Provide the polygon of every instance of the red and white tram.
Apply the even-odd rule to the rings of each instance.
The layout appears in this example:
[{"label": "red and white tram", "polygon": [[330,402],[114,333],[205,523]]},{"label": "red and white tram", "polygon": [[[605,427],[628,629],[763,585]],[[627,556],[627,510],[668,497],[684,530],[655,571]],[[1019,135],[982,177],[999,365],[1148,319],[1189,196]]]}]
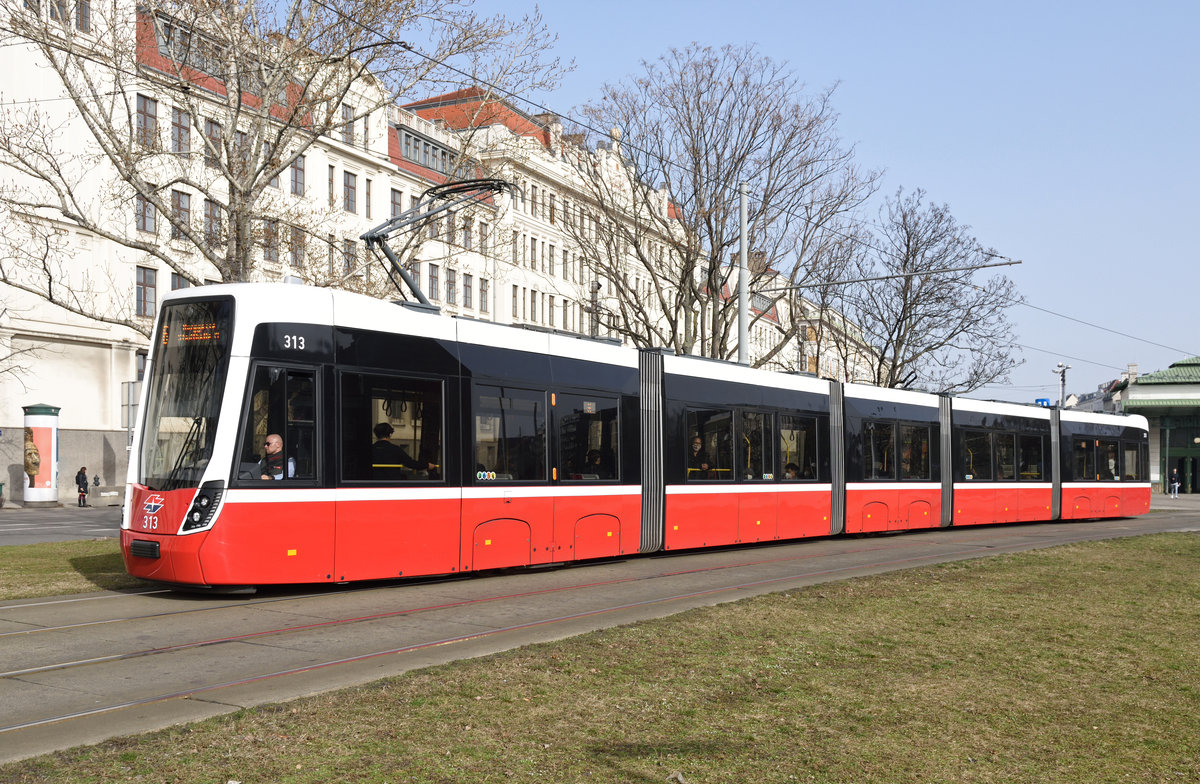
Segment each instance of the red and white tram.
[{"label": "red and white tram", "polygon": [[[328,289],[284,285],[242,284],[183,290],[165,297],[156,326],[131,457],[121,541],[129,573],[173,585],[224,587],[351,581],[463,572],[738,543],[941,526],[1136,515],[1149,510],[1147,424],[1143,417],[1086,414],[846,384],[613,345],[607,342],[463,319]],[[266,454],[268,440],[282,447]]]}]

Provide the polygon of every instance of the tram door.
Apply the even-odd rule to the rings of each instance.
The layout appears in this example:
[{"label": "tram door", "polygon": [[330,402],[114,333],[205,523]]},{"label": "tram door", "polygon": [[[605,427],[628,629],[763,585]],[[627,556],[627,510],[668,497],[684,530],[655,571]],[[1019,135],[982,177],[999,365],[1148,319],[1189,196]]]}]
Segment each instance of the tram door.
[{"label": "tram door", "polygon": [[635,496],[605,491],[620,484],[619,412],[620,401],[617,395],[584,392],[580,393],[557,393],[552,396],[552,480],[556,488],[554,514],[554,548],[559,560],[599,558],[617,555],[635,545],[633,539],[640,526],[640,503],[634,503]]},{"label": "tram door", "polygon": [[467,571],[528,565],[556,560],[552,551],[554,498],[545,488],[550,474],[546,457],[549,393],[543,390],[509,385],[476,383],[472,385],[470,396],[473,451],[466,466],[469,486],[462,493],[462,568]]}]

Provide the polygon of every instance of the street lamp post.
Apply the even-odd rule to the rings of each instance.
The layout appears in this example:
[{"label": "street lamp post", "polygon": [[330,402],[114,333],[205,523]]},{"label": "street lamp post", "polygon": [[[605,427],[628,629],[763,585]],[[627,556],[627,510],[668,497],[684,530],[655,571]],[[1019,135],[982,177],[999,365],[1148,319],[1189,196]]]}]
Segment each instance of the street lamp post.
[{"label": "street lamp post", "polygon": [[1056,367],[1052,372],[1056,373],[1060,379],[1060,391],[1059,406],[1060,408],[1065,407],[1065,385],[1066,371],[1072,367],[1063,363],[1059,362]]}]

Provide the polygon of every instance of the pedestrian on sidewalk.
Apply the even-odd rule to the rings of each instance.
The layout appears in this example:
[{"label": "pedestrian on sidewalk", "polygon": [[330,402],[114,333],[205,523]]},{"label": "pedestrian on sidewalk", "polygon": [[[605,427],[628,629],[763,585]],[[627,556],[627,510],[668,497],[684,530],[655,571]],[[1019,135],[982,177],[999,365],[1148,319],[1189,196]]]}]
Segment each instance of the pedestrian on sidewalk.
[{"label": "pedestrian on sidewalk", "polygon": [[1178,498],[1178,492],[1181,483],[1179,473],[1177,468],[1172,469],[1169,481],[1170,491],[1170,498]]},{"label": "pedestrian on sidewalk", "polygon": [[78,490],[78,507],[87,507],[87,497],[89,490],[89,482],[86,471],[86,467],[81,467],[75,478],[75,482]]}]

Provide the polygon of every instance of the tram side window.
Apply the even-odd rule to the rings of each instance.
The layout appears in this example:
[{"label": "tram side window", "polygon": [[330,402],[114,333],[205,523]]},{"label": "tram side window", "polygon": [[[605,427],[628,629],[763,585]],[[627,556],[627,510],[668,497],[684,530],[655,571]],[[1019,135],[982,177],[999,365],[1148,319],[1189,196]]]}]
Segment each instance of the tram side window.
[{"label": "tram side window", "polygon": [[896,424],[888,422],[873,422],[864,422],[864,471],[867,479],[896,479],[896,472],[894,451]]},{"label": "tram side window", "polygon": [[1073,465],[1074,471],[1073,478],[1077,480],[1094,480],[1096,476],[1096,469],[1094,445],[1092,440],[1076,438],[1073,442]]},{"label": "tram side window", "polygon": [[1143,481],[1146,478],[1143,464],[1141,460],[1142,452],[1138,444],[1127,442],[1123,444],[1124,460],[1124,471],[1123,476],[1125,480]]},{"label": "tram side window", "polygon": [[396,481],[437,480],[442,478],[443,386],[441,381],[344,372],[340,384],[341,449],[340,454],[342,478],[347,481]]},{"label": "tram side window", "polygon": [[994,463],[996,479],[1011,481],[1015,479],[1016,473],[1015,458],[1016,454],[1014,444],[1016,435],[1009,433],[994,433],[995,459]]},{"label": "tram side window", "polygon": [[506,387],[480,385],[475,388],[474,409],[474,455],[477,481],[544,481],[546,477],[546,392]]},{"label": "tram side window", "polygon": [[611,480],[619,478],[618,464],[619,442],[618,400],[614,398],[568,394],[558,394],[556,404],[556,425],[560,449],[558,464],[561,477],[565,480]]},{"label": "tram side window", "polygon": [[768,414],[760,412],[743,412],[741,419],[742,425],[741,438],[738,450],[738,461],[742,476],[745,480],[769,480],[774,478],[771,447],[773,439],[772,434],[772,417]]},{"label": "tram side window", "polygon": [[733,412],[729,410],[699,409],[687,411],[688,423],[687,478],[691,480],[731,480],[733,476],[733,449],[732,430]]},{"label": "tram side window", "polygon": [[1103,480],[1120,480],[1121,476],[1119,459],[1120,455],[1119,442],[1102,440],[1097,442],[1097,449],[1099,464],[1099,478]]},{"label": "tram side window", "polygon": [[1019,437],[1020,453],[1019,467],[1020,471],[1019,478],[1025,480],[1042,481],[1044,476],[1043,457],[1043,438],[1039,436],[1023,435]]},{"label": "tram side window", "polygon": [[901,437],[901,449],[900,458],[901,478],[905,480],[930,480],[930,430],[929,426],[901,425],[900,429]]},{"label": "tram side window", "polygon": [[313,371],[260,365],[255,371],[246,420],[237,476],[241,480],[260,480],[265,477],[282,480],[312,480],[316,477],[315,380]]},{"label": "tram side window", "polygon": [[992,463],[991,434],[983,431],[964,431],[963,438],[964,449],[965,479],[971,481],[988,481],[992,479]]},{"label": "tram side window", "polygon": [[814,418],[789,415],[781,415],[780,420],[779,457],[782,468],[781,477],[786,481],[799,480],[815,480],[817,476],[816,422]]}]

